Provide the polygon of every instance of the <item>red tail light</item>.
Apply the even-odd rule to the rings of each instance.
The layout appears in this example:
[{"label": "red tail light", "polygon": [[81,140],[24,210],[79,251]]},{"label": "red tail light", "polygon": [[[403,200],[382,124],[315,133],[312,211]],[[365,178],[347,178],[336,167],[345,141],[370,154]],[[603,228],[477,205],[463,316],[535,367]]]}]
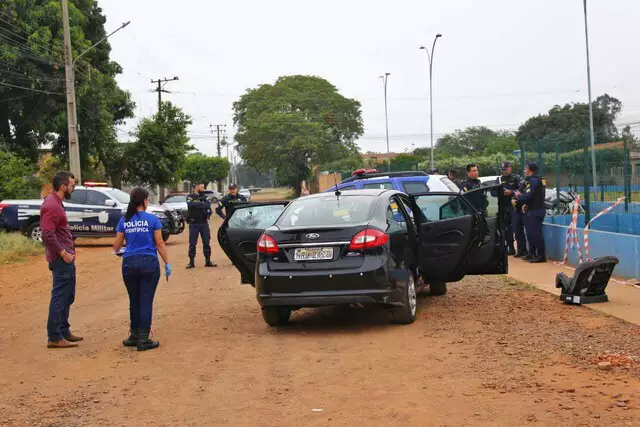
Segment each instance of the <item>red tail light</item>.
[{"label": "red tail light", "polygon": [[265,234],[262,234],[257,244],[257,252],[265,254],[277,254],[280,250],[275,241],[272,237]]},{"label": "red tail light", "polygon": [[3,209],[9,207],[9,205],[8,204],[4,204],[0,203],[0,214],[1,214]]},{"label": "red tail light", "polygon": [[381,231],[374,229],[365,229],[354,236],[349,246],[349,250],[359,250],[376,248],[385,245],[388,241],[388,235]]}]

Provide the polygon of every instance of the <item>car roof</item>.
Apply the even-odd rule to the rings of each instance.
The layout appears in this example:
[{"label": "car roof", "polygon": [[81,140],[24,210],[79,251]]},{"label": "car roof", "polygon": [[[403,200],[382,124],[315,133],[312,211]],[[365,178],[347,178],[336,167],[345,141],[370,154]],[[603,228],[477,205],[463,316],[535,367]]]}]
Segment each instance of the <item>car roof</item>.
[{"label": "car roof", "polygon": [[[361,190],[348,190],[340,191],[341,196],[356,196],[377,197],[385,193],[401,193],[397,190],[385,189],[363,189]],[[304,199],[315,198],[320,198],[335,197],[335,192],[323,192],[310,195],[304,197]]]},{"label": "car roof", "polygon": [[88,190],[94,190],[103,192],[108,191],[114,190],[115,189],[114,187],[94,186],[76,186],[75,189]]}]

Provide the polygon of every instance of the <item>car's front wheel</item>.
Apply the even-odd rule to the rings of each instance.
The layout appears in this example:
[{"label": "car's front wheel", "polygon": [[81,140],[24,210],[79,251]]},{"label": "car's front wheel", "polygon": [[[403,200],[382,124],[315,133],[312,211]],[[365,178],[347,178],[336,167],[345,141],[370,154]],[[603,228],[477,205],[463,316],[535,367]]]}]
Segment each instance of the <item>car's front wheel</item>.
[{"label": "car's front wheel", "polygon": [[439,282],[435,282],[437,283],[430,283],[429,286],[430,294],[435,296],[439,296],[444,295],[447,293],[447,283]]},{"label": "car's front wheel", "polygon": [[42,230],[41,225],[39,221],[37,221],[33,223],[27,228],[26,235],[26,236],[37,242],[42,242]]},{"label": "car's front wheel", "polygon": [[274,327],[277,326],[281,326],[287,324],[290,318],[292,311],[291,307],[265,307],[261,310],[264,321],[269,325]]},{"label": "car's front wheel", "polygon": [[415,278],[412,272],[408,271],[408,276],[402,295],[402,306],[394,308],[393,313],[394,319],[396,323],[405,324],[409,324],[415,322],[417,311],[417,296],[416,291]]}]

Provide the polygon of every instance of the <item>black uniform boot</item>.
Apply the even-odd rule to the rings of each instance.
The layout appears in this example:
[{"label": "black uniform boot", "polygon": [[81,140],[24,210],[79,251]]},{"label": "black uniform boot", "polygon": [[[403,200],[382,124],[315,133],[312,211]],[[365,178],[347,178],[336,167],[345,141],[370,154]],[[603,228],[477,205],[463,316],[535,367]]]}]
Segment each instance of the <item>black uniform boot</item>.
[{"label": "black uniform boot", "polygon": [[133,328],[130,332],[130,336],[127,339],[123,340],[123,345],[126,347],[136,347],[138,343],[138,330],[133,330]]},{"label": "black uniform boot", "polygon": [[528,253],[520,258],[524,261],[528,261],[534,258],[534,256],[530,253]]},{"label": "black uniform boot", "polygon": [[205,262],[205,267],[217,267],[217,265],[214,261],[213,263],[210,258],[207,258]]},{"label": "black uniform boot", "polygon": [[529,263],[546,263],[546,256],[542,255],[539,256],[535,257],[533,257],[527,261],[529,261]]},{"label": "black uniform boot", "polygon": [[154,349],[160,346],[160,342],[149,339],[149,331],[140,329],[139,334],[137,345],[137,351],[144,351]]},{"label": "black uniform boot", "polygon": [[187,264],[186,269],[191,269],[195,268],[195,264],[193,259],[190,259],[190,261],[188,265]]}]

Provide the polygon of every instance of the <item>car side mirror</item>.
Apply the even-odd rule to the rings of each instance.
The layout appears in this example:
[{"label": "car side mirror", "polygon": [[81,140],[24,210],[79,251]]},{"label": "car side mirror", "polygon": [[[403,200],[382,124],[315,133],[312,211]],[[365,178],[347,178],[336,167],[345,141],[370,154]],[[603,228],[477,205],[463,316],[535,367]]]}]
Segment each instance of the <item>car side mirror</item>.
[{"label": "car side mirror", "polygon": [[109,207],[114,207],[116,206],[116,202],[115,201],[111,199],[107,199],[106,201],[105,199],[105,205]]}]

